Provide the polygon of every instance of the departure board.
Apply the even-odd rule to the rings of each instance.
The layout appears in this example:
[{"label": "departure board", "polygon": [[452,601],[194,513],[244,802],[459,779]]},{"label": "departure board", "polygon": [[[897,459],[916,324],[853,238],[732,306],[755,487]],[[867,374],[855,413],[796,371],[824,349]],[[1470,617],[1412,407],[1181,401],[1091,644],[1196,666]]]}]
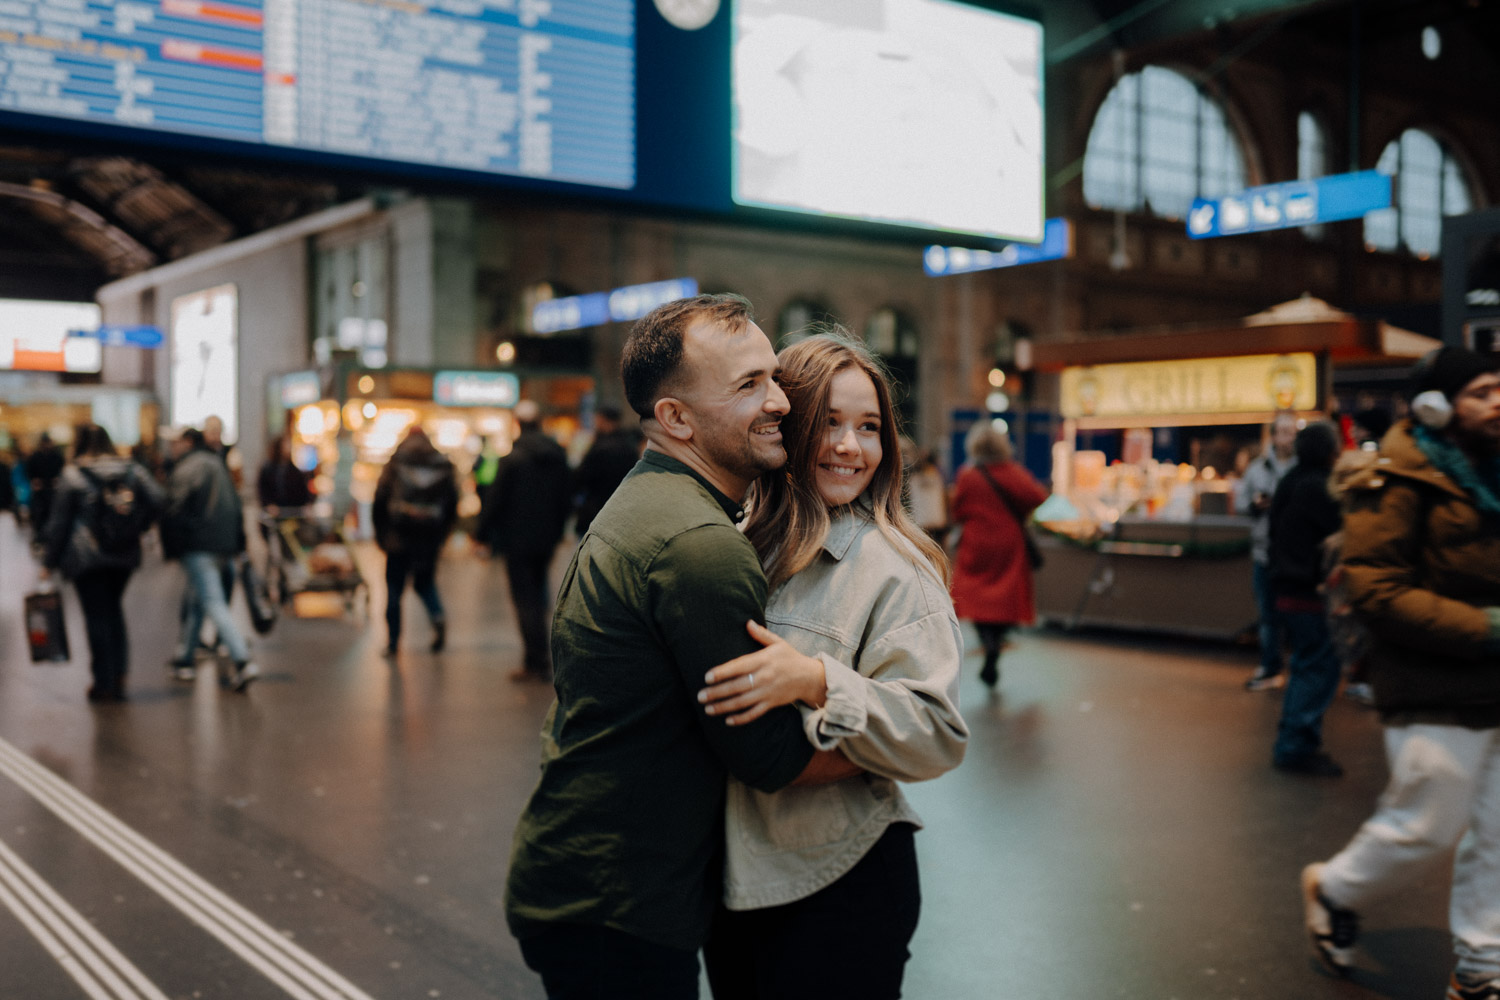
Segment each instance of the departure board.
[{"label": "departure board", "polygon": [[635,0],[117,0],[0,0],[0,110],[382,160],[625,189],[635,186]]}]

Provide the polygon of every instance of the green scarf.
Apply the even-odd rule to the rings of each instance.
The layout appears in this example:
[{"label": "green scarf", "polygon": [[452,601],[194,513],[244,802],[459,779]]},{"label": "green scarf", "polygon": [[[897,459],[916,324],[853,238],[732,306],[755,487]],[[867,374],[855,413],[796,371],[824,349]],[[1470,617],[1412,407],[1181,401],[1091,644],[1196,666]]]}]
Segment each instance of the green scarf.
[{"label": "green scarf", "polygon": [[1457,445],[1423,425],[1414,424],[1414,438],[1419,448],[1435,467],[1454,481],[1471,497],[1481,512],[1500,519],[1500,457],[1494,457],[1477,467]]}]

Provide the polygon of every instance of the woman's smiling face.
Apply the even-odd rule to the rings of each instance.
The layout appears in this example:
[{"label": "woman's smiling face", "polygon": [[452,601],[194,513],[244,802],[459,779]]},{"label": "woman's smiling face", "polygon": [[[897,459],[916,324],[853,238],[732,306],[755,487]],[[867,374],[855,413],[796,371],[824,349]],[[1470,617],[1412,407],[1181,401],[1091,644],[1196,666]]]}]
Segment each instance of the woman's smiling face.
[{"label": "woman's smiling face", "polygon": [[815,468],[815,481],[819,494],[830,507],[846,505],[860,497],[869,485],[882,458],[880,405],[875,387],[869,376],[857,367],[851,367],[838,372],[831,381],[828,421]]}]

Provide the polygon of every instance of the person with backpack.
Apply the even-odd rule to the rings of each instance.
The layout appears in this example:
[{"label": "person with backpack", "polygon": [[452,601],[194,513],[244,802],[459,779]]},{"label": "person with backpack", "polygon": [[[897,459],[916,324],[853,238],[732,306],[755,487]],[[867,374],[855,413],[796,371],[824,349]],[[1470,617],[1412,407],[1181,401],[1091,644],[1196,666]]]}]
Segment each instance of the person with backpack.
[{"label": "person with backpack", "polygon": [[124,681],[128,668],[128,639],[122,601],[129,579],[141,562],[141,536],[161,513],[162,497],[159,487],[139,464],[117,455],[106,429],[89,423],[77,428],[73,463],[66,466],[59,477],[47,524],[41,527],[44,573],[57,570],[74,584],[83,612],[91,657],[92,684],[87,695],[92,703],[125,701]]},{"label": "person with backpack", "polygon": [[242,506],[227,467],[207,446],[202,432],[190,427],[181,432],[173,447],[175,460],[167,488],[167,504],[161,527],[163,549],[167,558],[180,561],[187,577],[180,639],[171,666],[177,680],[190,681],[196,677],[194,654],[205,615],[214,623],[219,640],[226,646],[234,667],[226,681],[233,690],[241,693],[260,675],[257,665],[251,661],[248,643],[231,616],[221,573],[246,546]]},{"label": "person with backpack", "polygon": [[377,543],[387,556],[386,568],[388,641],[384,655],[395,656],[402,628],[401,600],[409,577],[428,614],[435,634],[430,647],[436,653],[445,647],[446,627],[444,610],[434,578],[439,553],[457,518],[458,491],[454,468],[450,460],[439,452],[419,425],[411,427],[380,475],[372,507],[372,518]]}]

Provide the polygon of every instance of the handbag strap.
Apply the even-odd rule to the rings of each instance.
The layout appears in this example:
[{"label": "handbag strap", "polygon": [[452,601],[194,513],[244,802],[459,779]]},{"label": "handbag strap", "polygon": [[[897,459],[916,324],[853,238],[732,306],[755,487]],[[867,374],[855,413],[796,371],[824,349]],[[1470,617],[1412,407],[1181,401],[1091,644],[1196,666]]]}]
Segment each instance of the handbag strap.
[{"label": "handbag strap", "polygon": [[983,465],[976,465],[975,467],[985,479],[1024,532],[1026,527],[1026,516],[1022,514],[1010,496],[1006,494],[995,479]]}]

